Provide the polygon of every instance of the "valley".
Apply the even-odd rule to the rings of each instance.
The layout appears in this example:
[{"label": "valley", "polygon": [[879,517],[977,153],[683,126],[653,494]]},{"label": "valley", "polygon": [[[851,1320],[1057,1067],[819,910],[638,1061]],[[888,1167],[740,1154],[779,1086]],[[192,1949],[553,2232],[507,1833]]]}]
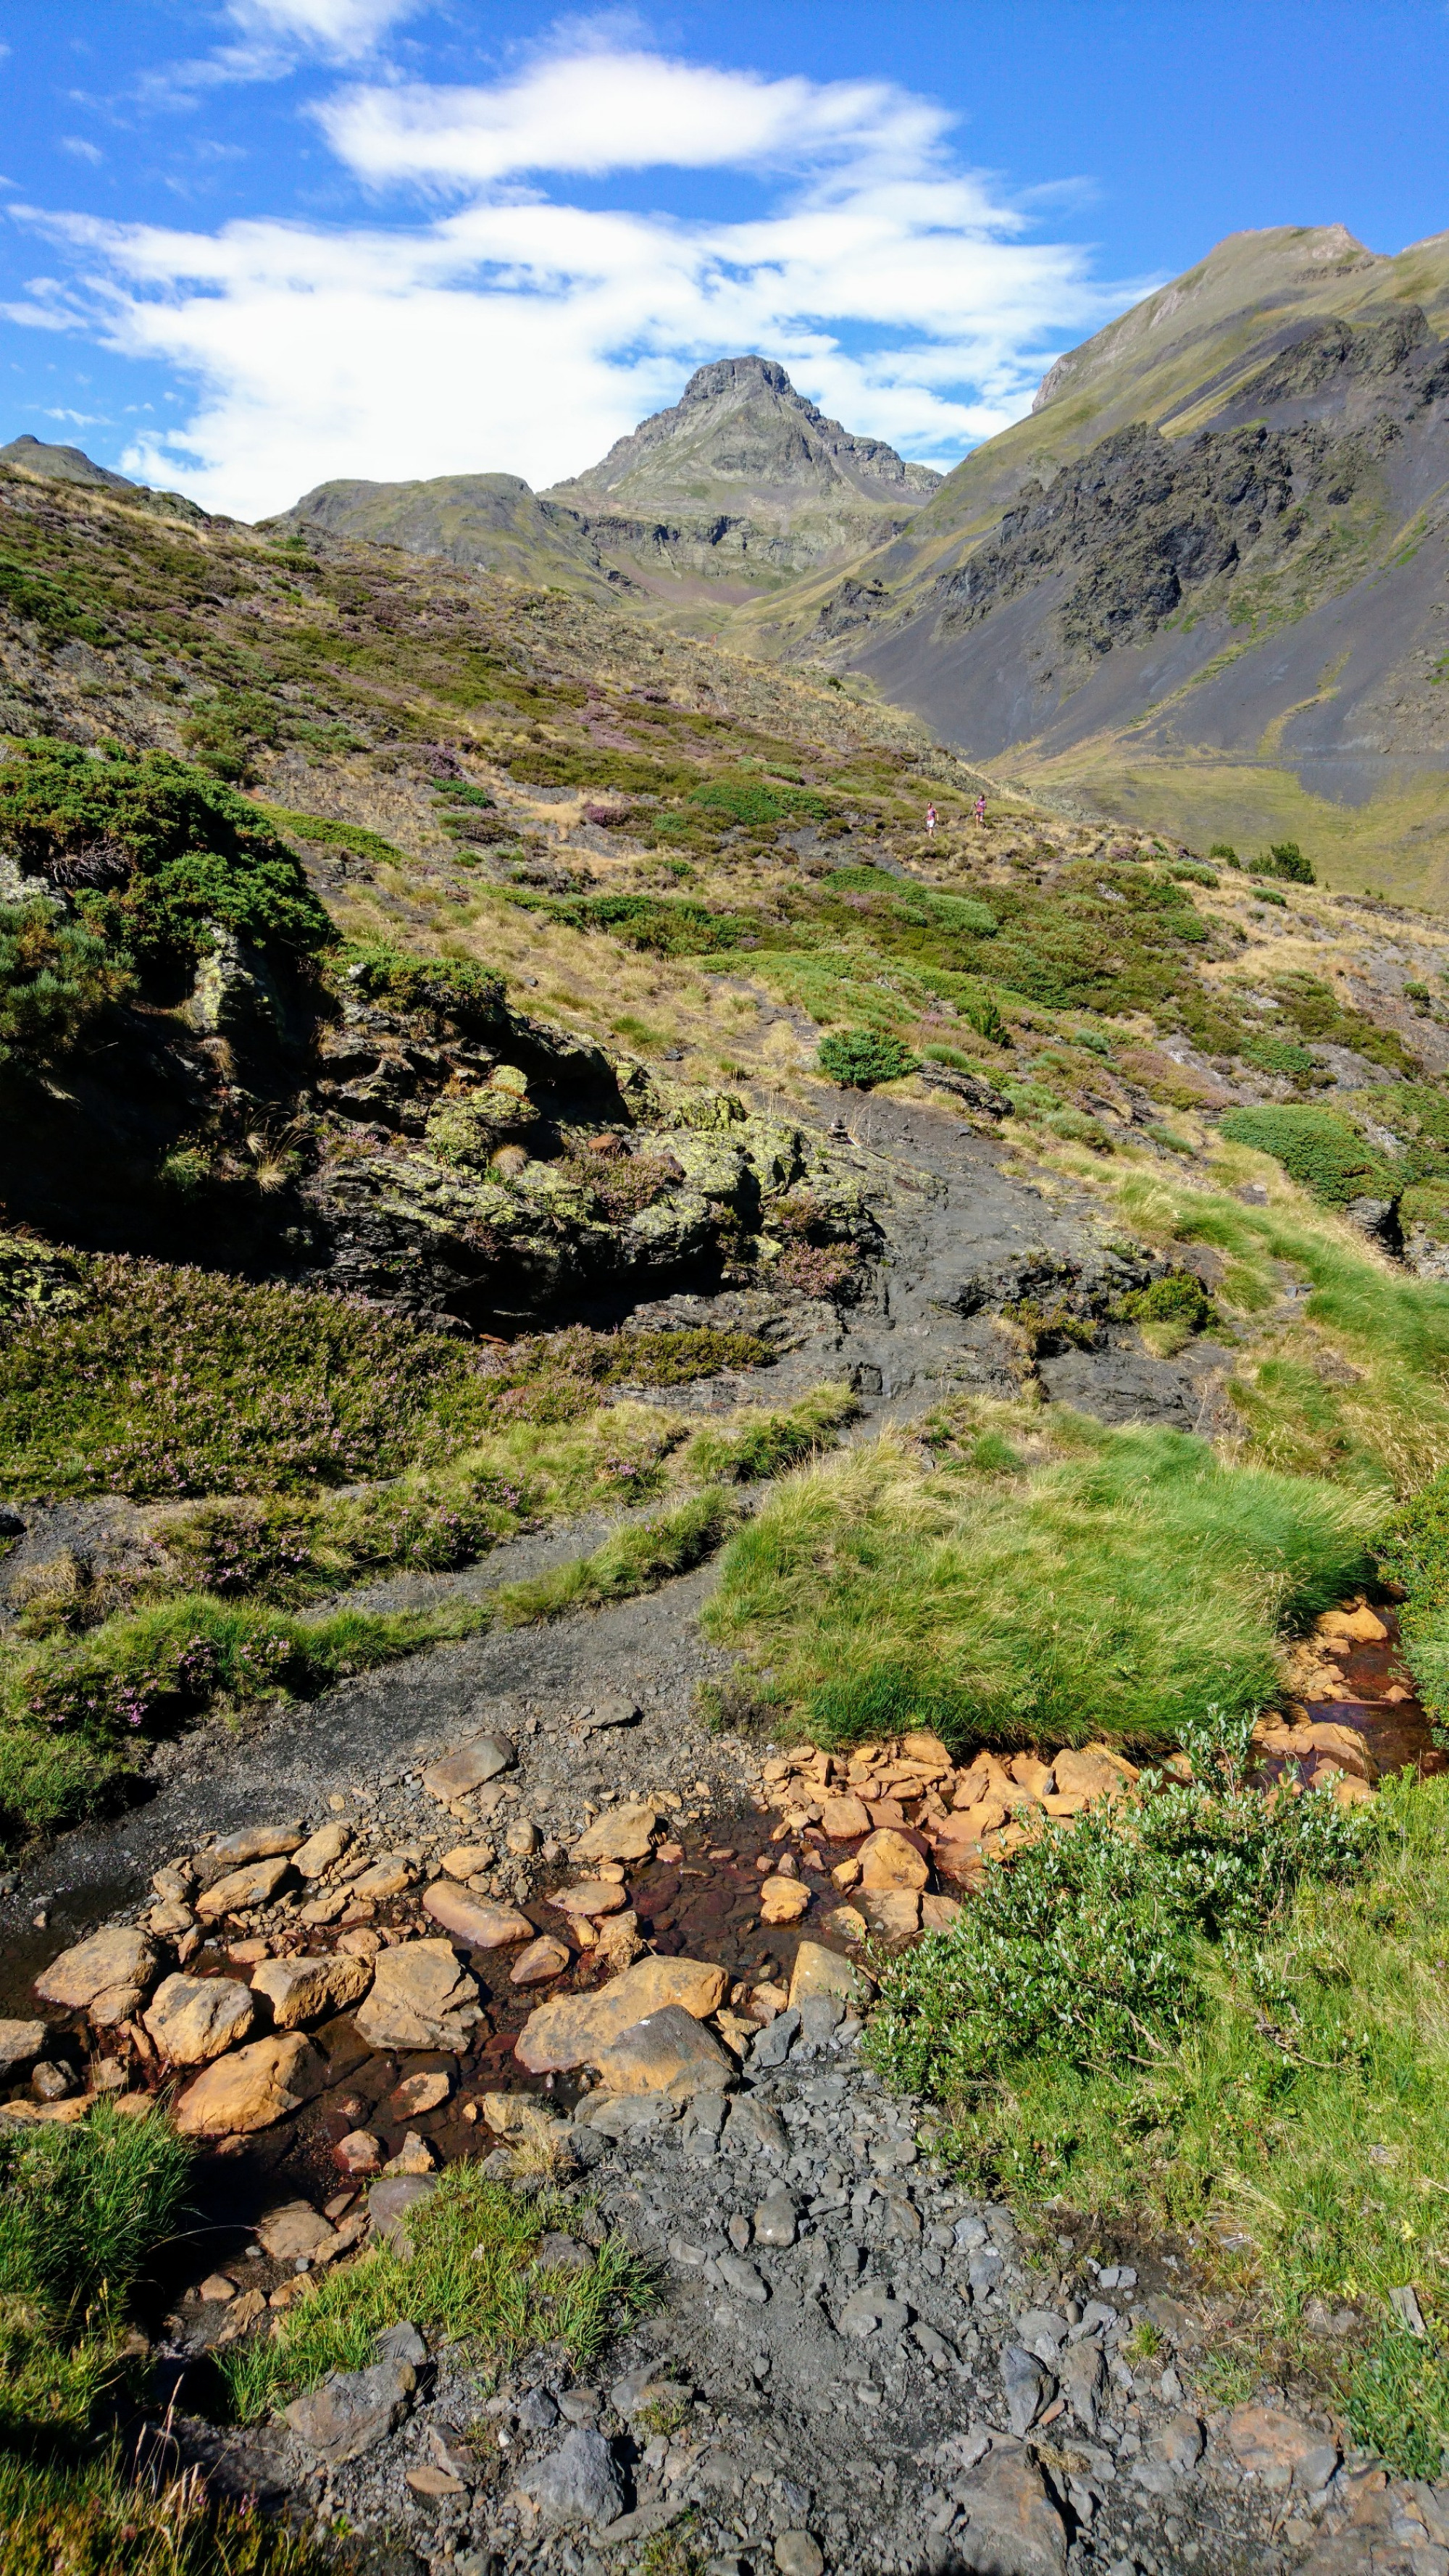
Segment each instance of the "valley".
[{"label": "valley", "polygon": [[[254,530],[20,442],[0,454],[0,2325],[0,2504],[27,2576],[70,2552],[146,2570],[688,2576],[1208,2570],[1424,2571],[1449,2548],[1441,2231],[1449,1313],[1449,930],[1437,912],[1350,891],[1296,818],[1207,835],[1142,773],[1139,802],[995,763],[882,664],[926,619],[884,611],[800,661],[778,646],[793,586],[832,583],[884,513],[912,549],[951,493],[813,414],[788,546],[738,604],[680,473],[667,563],[642,537],[677,421],[565,493],[350,494]],[[1244,420],[1189,448],[1094,413],[1055,516],[1023,471],[930,611],[955,656],[1052,587],[1061,665],[1160,649],[1103,519],[1124,511],[1158,564],[1182,513],[1218,531],[1202,614],[1232,620],[1242,460],[1284,501],[1334,462],[1306,417],[1256,431]],[[1408,450],[1434,426],[1434,339],[1376,345]],[[1289,633],[1345,596],[1269,533],[1256,568]],[[1296,350],[1331,405],[1368,381],[1354,322]],[[696,477],[727,472],[739,363],[679,407],[710,412]],[[768,381],[781,441],[741,474],[768,539],[798,397]],[[1384,503],[1373,457],[1341,508],[1370,547]]]}]

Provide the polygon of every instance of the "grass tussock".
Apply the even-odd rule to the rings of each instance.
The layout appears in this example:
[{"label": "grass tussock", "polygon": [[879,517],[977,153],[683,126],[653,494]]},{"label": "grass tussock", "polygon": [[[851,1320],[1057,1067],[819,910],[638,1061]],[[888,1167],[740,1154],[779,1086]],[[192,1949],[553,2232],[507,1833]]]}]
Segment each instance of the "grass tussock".
[{"label": "grass tussock", "polygon": [[[1029,2206],[1055,2201],[1107,2224],[1178,2233],[1220,2278],[1258,2295],[1267,2329],[1311,2345],[1316,2303],[1358,2309],[1361,2329],[1336,2367],[1353,2433],[1410,2475],[1436,2475],[1449,2432],[1449,2372],[1438,2354],[1449,2331],[1449,2026],[1442,1968],[1449,1945],[1449,1781],[1400,1779],[1358,1816],[1356,1864],[1281,1877],[1271,1904],[1232,1941],[1165,1900],[1148,1867],[1133,1882],[1142,1958],[1172,1954],[1168,2019],[1148,2007],[1138,2039],[1092,2054],[1067,2022],[1036,2016],[1029,2049],[1014,2044],[1019,2022],[1007,2015],[999,2046],[917,2037],[933,2016],[947,2030],[964,1976],[973,1996],[988,1968],[989,1913],[972,1908],[964,1934],[930,1935],[887,1979],[876,2047],[904,2076],[921,2073],[950,2111],[950,2149],[979,2185]],[[1014,1996],[1069,1954],[1076,1899],[1040,1923],[1033,1955],[1003,1970]],[[1430,2329],[1427,2345],[1400,2330],[1388,2294],[1412,2285]],[[1027,1915],[1011,1901],[1020,1861],[1005,1869],[992,1906],[1020,1937]]]},{"label": "grass tussock", "polygon": [[220,2364],[237,2421],[253,2423],[336,2370],[361,2369],[374,2359],[377,2333],[406,2317],[434,2344],[464,2346],[474,2362],[503,2368],[546,2341],[561,2344],[577,2367],[587,2365],[610,2337],[642,2315],[652,2296],[647,2268],[620,2238],[607,2237],[586,2269],[561,2273],[540,2271],[533,2260],[542,2236],[578,2215],[546,2192],[525,2199],[465,2163],[447,2168],[427,2201],[409,2216],[410,2256],[379,2242],[348,2266],[324,2275],[283,2315],[276,2334],[233,2346]]},{"label": "grass tussock", "polygon": [[1363,1574],[1375,1506],[1324,1482],[1223,1463],[1203,1440],[1161,1430],[1112,1430],[1061,1411],[981,1406],[968,1399],[933,1418],[922,1444],[896,1437],[827,1458],[791,1479],[730,1545],[707,1621],[712,1634],[770,1668],[775,1692],[818,1741],[841,1744],[925,1722],[955,1743],[1079,1740],[1094,1733],[1143,1747],[1173,1744],[1214,1705],[1226,1714],[1257,1713],[1275,1694],[1277,1635],[1335,1600]]},{"label": "grass tussock", "polygon": [[323,2546],[278,2522],[266,2520],[254,2505],[235,2506],[209,2498],[198,2473],[165,2484],[140,2483],[111,2455],[78,2469],[43,2468],[0,2454],[0,2530],[5,2531],[5,2576],[158,2576],[336,2576],[355,2562],[347,2551]]}]

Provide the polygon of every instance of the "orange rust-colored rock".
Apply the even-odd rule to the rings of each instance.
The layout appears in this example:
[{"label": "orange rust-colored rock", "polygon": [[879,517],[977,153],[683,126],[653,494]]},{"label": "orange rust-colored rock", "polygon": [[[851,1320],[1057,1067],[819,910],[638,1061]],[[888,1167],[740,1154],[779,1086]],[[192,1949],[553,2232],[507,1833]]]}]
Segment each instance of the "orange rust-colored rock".
[{"label": "orange rust-colored rock", "polygon": [[[1091,1803],[1101,1799],[1114,1800],[1135,1784],[1138,1774],[1135,1768],[1106,1745],[1096,1744],[1079,1749],[1065,1749],[1056,1756],[1053,1767],[1058,1798],[1078,1796]],[[1046,1811],[1056,1812],[1049,1803]]]},{"label": "orange rust-colored rock", "polygon": [[1315,1634],[1325,1639],[1340,1641],[1347,1644],[1387,1642],[1389,1631],[1383,1620],[1366,1605],[1350,1610],[1335,1609],[1322,1614],[1315,1623]]},{"label": "orange rust-colored rock", "polygon": [[653,1957],[641,1960],[595,1992],[556,1997],[534,2009],[515,2044],[517,2060],[531,2073],[564,2071],[596,2061],[597,2049],[608,2046],[626,2029],[667,2004],[678,2004],[700,2020],[709,2017],[724,1999],[729,1979],[723,1967],[687,1958]]},{"label": "orange rust-colored rock", "polygon": [[827,1839],[838,1841],[851,1840],[870,1831],[871,1817],[862,1799],[852,1794],[826,1797],[822,1802],[821,1825]]},{"label": "orange rust-colored rock", "polygon": [[890,1828],[884,1828],[871,1834],[860,1850],[862,1891],[877,1891],[894,1888],[920,1890],[929,1883],[929,1867],[921,1852],[906,1836]]},{"label": "orange rust-colored rock", "polygon": [[810,1901],[809,1890],[797,1878],[776,1875],[765,1878],[760,1889],[760,1908],[762,1921],[771,1925],[788,1925],[800,1920],[807,1910]]}]

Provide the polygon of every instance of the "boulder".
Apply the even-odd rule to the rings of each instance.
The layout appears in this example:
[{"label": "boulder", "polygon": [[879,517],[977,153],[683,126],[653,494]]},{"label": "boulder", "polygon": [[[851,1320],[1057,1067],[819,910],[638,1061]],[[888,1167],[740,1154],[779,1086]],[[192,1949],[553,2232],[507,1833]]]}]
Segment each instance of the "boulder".
[{"label": "boulder", "polygon": [[552,1936],[544,1935],[532,1941],[518,1953],[510,1967],[509,1978],[514,1985],[527,1986],[551,1981],[568,1968],[571,1955],[565,1943]]},{"label": "boulder", "polygon": [[1055,1756],[1053,1765],[1057,1799],[1076,1798],[1086,1803],[1119,1798],[1131,1787],[1139,1776],[1133,1766],[1105,1745],[1094,1745],[1078,1750],[1064,1750]]},{"label": "boulder", "polygon": [[267,2127],[294,2108],[323,2081],[325,2069],[303,2036],[293,2033],[266,2037],[210,2064],[181,2096],[175,2107],[175,2124],[182,2135],[219,2136],[249,2133]]},{"label": "boulder", "polygon": [[852,1840],[864,1835],[870,1830],[871,1818],[864,1802],[855,1795],[840,1795],[826,1798],[822,1803],[821,1825],[825,1836],[832,1840]]},{"label": "boulder", "polygon": [[441,1939],[408,1942],[381,1952],[376,1960],[372,1988],[355,2016],[355,2028],[368,2046],[379,2050],[416,2048],[463,2052],[481,2015],[476,1980],[460,1966],[451,1943]]},{"label": "boulder", "polygon": [[333,2159],[341,2172],[348,2176],[373,2174],[380,2170],[382,2159],[381,2141],[372,2133],[360,2130],[347,2133],[332,2149]]},{"label": "boulder", "polygon": [[599,2053],[633,2025],[669,2004],[677,2004],[696,2019],[706,2019],[723,2001],[729,1978],[724,1968],[685,1958],[644,1958],[592,1993],[554,1998],[534,2009],[514,2046],[519,2063],[531,2073],[563,2071],[598,2060]]},{"label": "boulder", "polygon": [[863,1891],[894,1889],[924,1890],[929,1880],[929,1867],[921,1852],[902,1832],[890,1827],[882,1827],[870,1834],[859,1853],[861,1868],[860,1886]]},{"label": "boulder", "polygon": [[620,1862],[645,1859],[651,1851],[657,1827],[656,1811],[650,1803],[630,1803],[609,1808],[588,1827],[572,1848],[574,1862],[609,1860]]},{"label": "boulder", "polygon": [[290,1860],[284,1853],[274,1857],[262,1858],[230,1872],[216,1881],[197,1898],[195,1911],[204,1921],[215,1921],[228,1914],[240,1913],[271,1902],[292,1875]]},{"label": "boulder", "polygon": [[416,2371],[405,2361],[389,2360],[354,2373],[332,2373],[318,2390],[295,2400],[283,2410],[283,2421],[333,2468],[373,2448],[393,2431],[407,2409],[416,2384]]},{"label": "boulder", "polygon": [[176,2066],[204,2064],[220,2057],[246,2039],[255,2021],[255,2008],[251,1994],[242,1982],[224,1978],[198,1978],[179,1973],[164,1978],[144,2016],[144,2026],[164,2058]]},{"label": "boulder", "polygon": [[46,2026],[43,2021],[0,2018],[0,2079],[6,2078],[41,2055],[46,2039]]},{"label": "boulder", "polygon": [[947,1929],[960,1918],[964,1908],[958,1901],[944,1895],[927,1893],[920,1898],[920,1925],[926,1931],[939,1931]]},{"label": "boulder", "polygon": [[251,1981],[253,1990],[268,1999],[276,2027],[292,2029],[330,2014],[344,2011],[364,1997],[373,1979],[372,1962],[343,1952],[264,1961],[256,1968]]},{"label": "boulder", "polygon": [[797,1878],[771,1875],[763,1880],[760,1890],[760,1919],[768,1925],[788,1925],[799,1921],[808,1908],[810,1900],[810,1890]]},{"label": "boulder", "polygon": [[513,1766],[516,1756],[512,1742],[500,1735],[482,1735],[431,1767],[422,1776],[422,1785],[431,1796],[445,1805],[466,1796]]},{"label": "boulder", "polygon": [[352,1827],[340,1822],[329,1822],[318,1829],[291,1854],[292,1864],[302,1878],[309,1880],[317,1878],[342,1857],[352,1839]]},{"label": "boulder", "polygon": [[528,2144],[553,2149],[561,2140],[564,2123],[544,2098],[533,2094],[490,2092],[481,2097],[480,2105],[485,2123],[491,2132],[513,2146]]},{"label": "boulder", "polygon": [[1336,1609],[1321,1614],[1315,1622],[1315,1632],[1324,1639],[1346,1643],[1380,1643],[1388,1640],[1389,1630],[1381,1618],[1365,1605],[1353,1610]]},{"label": "boulder", "polygon": [[423,1910],[471,1950],[490,1950],[533,1939],[535,1927],[517,1908],[497,1903],[464,1890],[453,1883],[442,1879],[432,1882],[423,1900]]},{"label": "boulder", "polygon": [[133,1928],[109,1926],[60,1954],[33,1982],[38,1999],[65,2009],[86,2011],[98,2027],[113,2027],[135,2016],[151,1984],[156,1966],[154,1949],[144,1935]]},{"label": "boulder", "polygon": [[780,2576],[823,2576],[825,2560],[819,2545],[810,2533],[802,2529],[783,2532],[776,2537],[773,2547],[774,2564]]},{"label": "boulder", "polygon": [[596,1921],[592,1960],[611,1975],[619,1974],[635,1961],[644,1945],[637,1912],[630,1908],[623,1913]]},{"label": "boulder", "polygon": [[519,2492],[535,2505],[546,2522],[558,2527],[581,2524],[602,2525],[611,2522],[622,2512],[625,2495],[609,2443],[590,2426],[573,2428],[558,2449],[548,2453],[519,2479]]},{"label": "boulder", "polygon": [[269,2211],[257,2224],[254,2232],[265,2253],[274,2261],[292,2262],[302,2259],[311,2261],[336,2250],[337,2240],[334,2228],[307,2203],[299,2200]]},{"label": "boulder", "polygon": [[990,2453],[970,2482],[952,2490],[960,2497],[969,2519],[959,2544],[959,2558],[979,2576],[1060,2576],[1066,2562],[1068,2539],[1064,2521],[1044,2477],[1025,2450],[1012,2443],[994,2442]]},{"label": "boulder", "polygon": [[721,2043],[679,2004],[669,2004],[642,2019],[601,2050],[595,2060],[605,2092],[617,2095],[663,2093],[679,2100],[702,2090],[724,2092],[735,2082],[734,2064]]}]

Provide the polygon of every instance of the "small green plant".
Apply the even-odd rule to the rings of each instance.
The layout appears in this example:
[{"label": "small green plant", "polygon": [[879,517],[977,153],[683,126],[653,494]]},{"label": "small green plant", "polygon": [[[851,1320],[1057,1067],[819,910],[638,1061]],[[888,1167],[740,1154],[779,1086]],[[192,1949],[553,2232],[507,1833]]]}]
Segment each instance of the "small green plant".
[{"label": "small green plant", "polygon": [[1209,859],[1219,859],[1235,869],[1240,869],[1242,865],[1234,846],[1219,840],[1210,845]]},{"label": "small green plant", "polygon": [[1201,1281],[1192,1272],[1172,1271],[1139,1290],[1128,1292],[1118,1300],[1115,1311],[1122,1319],[1142,1323],[1181,1323],[1191,1332],[1201,1331],[1211,1319],[1211,1302]]},{"label": "small green plant", "polygon": [[820,1069],[830,1079],[849,1088],[869,1089],[886,1082],[900,1079],[914,1070],[917,1060],[899,1041],[862,1027],[828,1034],[819,1045],[818,1058]]},{"label": "small green plant", "polygon": [[112,1004],[128,993],[131,979],[126,961],[89,930],[65,918],[47,901],[0,906],[0,1064],[8,1059],[30,1065],[53,1064],[69,1053]]},{"label": "small green plant", "polygon": [[315,2287],[285,2312],[274,2335],[235,2346],[223,2357],[222,2372],[236,2419],[249,2424],[333,2371],[364,2367],[374,2358],[377,2334],[406,2317],[432,2339],[462,2346],[475,2361],[507,2366],[544,2342],[558,2342],[578,2367],[588,2364],[610,2336],[628,2327],[652,2304],[648,2269],[620,2237],[607,2237],[587,2268],[562,2274],[538,2271],[533,2259],[543,2234],[577,2215],[548,2192],[524,2198],[465,2162],[446,2168],[433,2194],[409,2214],[410,2255],[379,2243],[349,2266],[319,2277]]},{"label": "small green plant", "polygon": [[1399,2476],[1437,2481],[1442,2476],[1443,2456],[1449,2449],[1449,2363],[1441,2353],[1395,2323],[1382,2325],[1367,2352],[1354,2364],[1348,2385],[1348,2420],[1356,2443],[1386,2461]]}]

